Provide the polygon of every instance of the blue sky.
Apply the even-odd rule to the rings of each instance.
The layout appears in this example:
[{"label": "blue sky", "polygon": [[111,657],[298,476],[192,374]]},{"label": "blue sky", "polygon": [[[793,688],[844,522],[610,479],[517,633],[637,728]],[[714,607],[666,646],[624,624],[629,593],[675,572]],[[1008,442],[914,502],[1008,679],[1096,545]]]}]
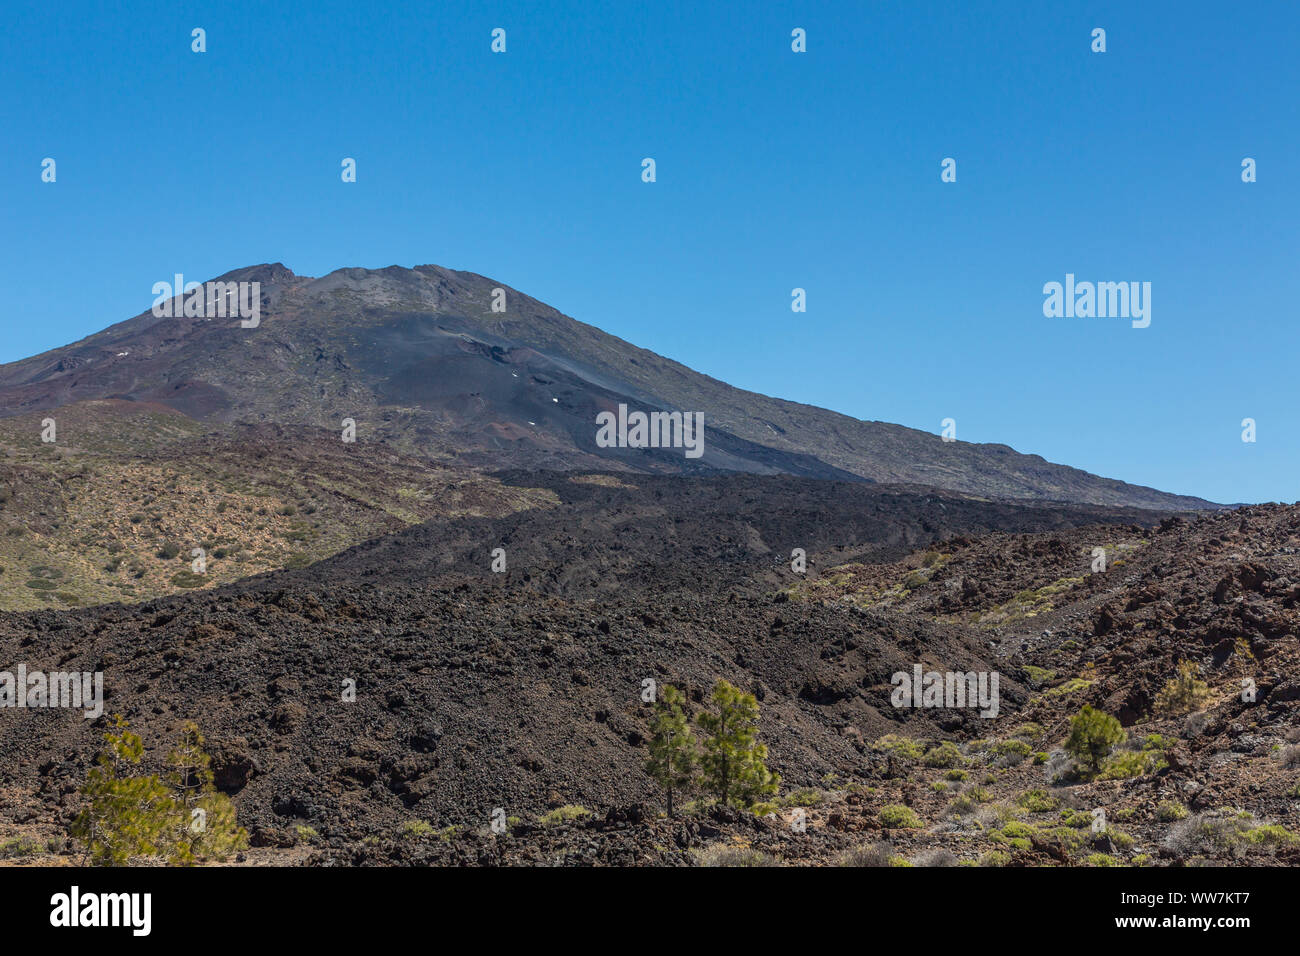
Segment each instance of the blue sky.
[{"label": "blue sky", "polygon": [[[418,4],[255,4],[15,5],[0,38],[6,81],[0,104],[0,203],[7,307],[0,361],[11,361],[79,338],[149,307],[151,284],[179,272],[198,280],[261,261],[282,261],[299,274],[320,275],[342,266],[441,264],[497,277],[573,316],[743,388],[936,432],[952,416],[961,440],[998,442],[1105,475],[1223,501],[1296,500],[1300,445],[1296,428],[1300,282],[1300,4],[1278,3],[697,3],[424,3]],[[1069,273],[1083,280],[1152,282],[1152,325],[1135,330],[1124,319],[1044,318],[1042,286]],[[357,183],[340,182],[341,158],[357,159]],[[790,51],[792,28],[807,29],[808,53]],[[492,28],[507,30],[507,53],[490,53]],[[940,182],[942,158],[957,159],[957,183]],[[808,312],[790,311],[792,288],[807,289]],[[207,53],[190,52],[192,28],[207,30]],[[658,182],[641,182],[641,159],[656,158]],[[57,160],[57,183],[41,183],[42,158]],[[1090,51],[1092,28],[1107,30],[1107,53]],[[1242,158],[1257,160],[1258,182],[1241,182]],[[1257,419],[1258,442],[1241,442],[1244,417]]]}]

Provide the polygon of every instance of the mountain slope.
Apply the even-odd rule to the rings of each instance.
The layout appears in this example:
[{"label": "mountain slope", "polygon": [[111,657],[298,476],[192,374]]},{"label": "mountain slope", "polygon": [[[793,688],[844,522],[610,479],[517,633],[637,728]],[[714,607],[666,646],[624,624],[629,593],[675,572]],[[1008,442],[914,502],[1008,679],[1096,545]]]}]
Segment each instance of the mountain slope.
[{"label": "mountain slope", "polygon": [[[0,420],[0,611],[144,600],[169,593],[217,585],[281,567],[301,567],[364,541],[438,516],[501,515],[520,508],[550,506],[554,496],[541,490],[506,486],[491,477],[463,469],[451,469],[374,444],[348,445],[331,432],[300,426],[204,424],[165,406],[143,402],[101,401],[66,405],[58,411],[58,443],[41,442],[41,413]],[[195,548],[203,549],[201,573],[194,573]]]},{"label": "mountain slope", "polygon": [[[35,669],[102,671],[106,714],[98,720],[25,708],[0,721],[0,842],[26,835],[61,846],[109,714],[122,713],[149,744],[144,766],[154,773],[186,720],[197,720],[209,742],[217,785],[231,796],[259,854],[311,841],[321,863],[687,863],[741,839],[788,863],[828,863],[880,840],[915,862],[934,852],[988,865],[1298,864],[1296,627],[1300,616],[1300,508],[1265,506],[1183,520],[1108,509],[1004,504],[879,485],[746,476],[600,479],[522,475],[558,502],[494,517],[441,518],[365,543],[307,569],[282,571],[143,604],[0,615],[0,656]],[[682,688],[694,713],[720,676],[757,695],[769,763],[783,778],[774,818],[711,808],[704,793],[671,821],[644,770],[651,709],[641,696],[646,677]],[[938,672],[999,672],[1000,712],[988,719],[967,708],[900,707],[892,700],[893,676],[921,664]],[[1114,713],[1129,732],[1100,778],[1078,774],[1061,747],[1083,703]],[[1184,660],[1199,666],[1206,696],[1195,714],[1162,708],[1159,697]],[[547,809],[579,804],[591,818],[547,825]],[[920,825],[895,826],[884,814],[906,805]],[[1094,546],[1114,552],[1106,572],[1091,572]],[[792,546],[808,549],[807,575],[789,567]],[[487,829],[496,807],[506,812],[509,837]],[[490,547],[507,549],[507,571],[490,571]],[[789,826],[795,807],[808,809],[806,833]],[[1089,828],[1098,807],[1111,823],[1101,834]],[[1241,699],[1245,677],[1258,687],[1257,700]]]},{"label": "mountain slope", "polygon": [[[858,420],[837,413],[737,389],[563,315],[541,302],[480,275],[436,267],[338,270],[322,278],[299,277],[279,263],[234,270],[214,282],[260,281],[263,317],[257,329],[242,329],[237,318],[158,318],[147,312],[73,344],[0,367],[0,415],[52,410],[73,401],[114,398],[160,403],[201,420],[309,425],[338,429],[345,418],[355,419],[359,433],[437,459],[483,468],[617,468],[640,472],[693,473],[718,470],[930,485],[983,496],[1178,510],[1214,507],[1210,502],[1095,476],[999,445],[944,442],[937,436],[896,425]],[[622,404],[633,410],[703,412],[706,427],[703,457],[688,459],[681,449],[598,448],[596,417]],[[492,310],[495,289],[504,291],[505,312]]]}]

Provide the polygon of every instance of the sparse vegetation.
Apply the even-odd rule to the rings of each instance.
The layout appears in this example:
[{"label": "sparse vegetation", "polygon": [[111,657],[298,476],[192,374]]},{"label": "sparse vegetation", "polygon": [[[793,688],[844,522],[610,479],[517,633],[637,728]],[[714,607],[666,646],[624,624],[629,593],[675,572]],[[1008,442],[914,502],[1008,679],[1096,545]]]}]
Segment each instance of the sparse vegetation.
[{"label": "sparse vegetation", "polygon": [[1185,660],[1178,664],[1176,676],[1167,683],[1156,699],[1155,708],[1158,713],[1173,715],[1184,714],[1202,708],[1209,696],[1208,686],[1199,678],[1200,670],[1199,665]]},{"label": "sparse vegetation", "polygon": [[715,844],[696,852],[699,865],[707,867],[768,867],[780,865],[775,858],[754,848],[732,844]]},{"label": "sparse vegetation", "polygon": [[575,822],[591,815],[591,811],[579,805],[563,805],[547,812],[538,819],[543,826],[555,826]]},{"label": "sparse vegetation", "polygon": [[852,848],[842,853],[837,860],[837,865],[844,867],[858,867],[881,868],[900,865],[902,857],[891,852],[890,847],[883,843],[876,843]]}]

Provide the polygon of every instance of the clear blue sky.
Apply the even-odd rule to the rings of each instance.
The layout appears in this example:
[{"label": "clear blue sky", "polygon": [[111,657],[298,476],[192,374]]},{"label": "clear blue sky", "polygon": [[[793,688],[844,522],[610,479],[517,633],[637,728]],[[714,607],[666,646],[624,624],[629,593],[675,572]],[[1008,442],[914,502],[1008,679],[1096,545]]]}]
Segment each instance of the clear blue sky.
[{"label": "clear blue sky", "polygon": [[[320,275],[339,267],[436,264],[492,275],[576,317],[741,387],[934,432],[951,416],[963,441],[996,441],[1109,476],[1224,501],[1295,500],[1300,463],[1300,321],[1300,5],[1293,2],[696,3],[391,3],[383,16],[372,3],[12,4],[0,35],[5,81],[0,107],[0,200],[6,305],[0,362],[61,345],[148,308],[151,284],[179,272],[199,281],[253,262],[281,261],[300,274]],[[1134,330],[1125,320],[1044,318],[1042,285],[1070,272],[1080,279],[1152,282],[1152,326]],[[807,288],[808,313],[790,312],[791,288]],[[489,52],[492,28],[507,29],[507,54]],[[958,182],[940,183],[942,158],[957,158]],[[340,182],[342,157],[358,160],[358,182]],[[191,53],[191,28],[206,28],[208,53]],[[792,28],[807,29],[808,53],[790,52]],[[1258,183],[1241,183],[1240,161],[1257,159]],[[1258,443],[1241,442],[1242,418],[1258,420]],[[1107,29],[1107,53],[1090,52],[1092,28]],[[57,183],[40,182],[42,158],[57,159]],[[641,159],[656,158],[658,182],[641,182]]]}]

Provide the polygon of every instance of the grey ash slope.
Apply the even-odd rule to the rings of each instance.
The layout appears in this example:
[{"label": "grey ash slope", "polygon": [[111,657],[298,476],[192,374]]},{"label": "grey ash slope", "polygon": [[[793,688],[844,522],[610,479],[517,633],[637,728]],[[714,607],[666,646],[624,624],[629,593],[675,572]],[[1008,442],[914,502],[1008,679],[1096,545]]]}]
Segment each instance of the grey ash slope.
[{"label": "grey ash slope", "polygon": [[[944,443],[935,435],[887,423],[860,421],[838,413],[738,389],[601,331],[488,277],[434,266],[341,269],[319,279],[298,276],[278,262],[234,270],[220,280],[262,282],[263,316],[259,329],[241,329],[237,319],[158,319],[146,312],[76,343],[0,367],[0,415],[16,415],[89,399],[114,398],[158,402],[201,420],[313,424],[335,428],[345,416],[357,420],[359,440],[378,439],[436,458],[482,468],[567,469],[613,468],[666,474],[728,471],[927,485],[990,498],[1058,501],[1169,510],[1212,508],[1212,503],[1100,477],[995,444]],[[595,415],[624,401],[634,408],[703,411],[706,422],[706,453],[689,461],[678,451],[602,449],[595,446]],[[506,289],[508,312],[491,312],[492,289]]]}]

